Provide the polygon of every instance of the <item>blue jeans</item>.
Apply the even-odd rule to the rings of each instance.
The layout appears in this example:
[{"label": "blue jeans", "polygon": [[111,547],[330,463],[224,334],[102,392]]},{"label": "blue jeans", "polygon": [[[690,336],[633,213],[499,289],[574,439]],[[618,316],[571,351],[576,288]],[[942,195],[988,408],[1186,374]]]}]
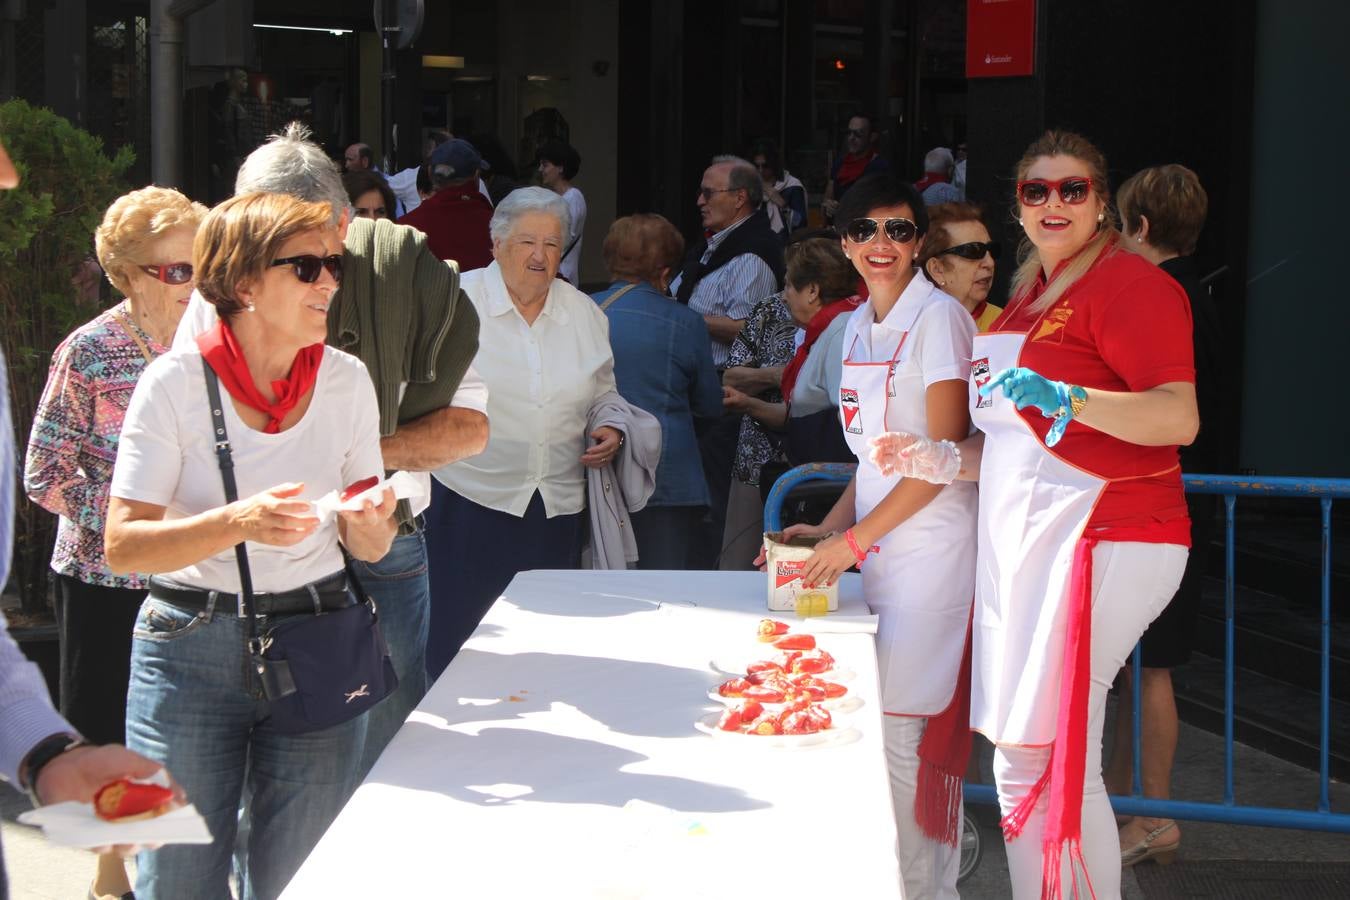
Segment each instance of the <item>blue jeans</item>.
[{"label": "blue jeans", "polygon": [[421,530],[413,534],[396,536],[389,553],[376,564],[353,560],[353,567],[363,586],[376,603],[381,630],[386,641],[399,682],[398,689],[368,712],[368,728],[359,773],[362,779],[427,691],[425,659],[430,613],[427,550]]},{"label": "blue jeans", "polygon": [[[244,900],[277,898],[342,807],[354,787],[366,725],[365,715],[322,731],[299,735],[276,733],[267,719],[267,705],[251,672],[246,646],[248,622],[238,617],[228,596],[224,606],[197,614],[154,599],[145,600],[134,626],[126,731],[129,748],[163,763],[204,817],[214,840],[210,845],[175,845],[139,854],[136,893],[142,900],[230,900],[229,879],[241,798],[247,782],[249,826],[246,870],[241,879]],[[260,630],[294,617],[259,618]]]}]

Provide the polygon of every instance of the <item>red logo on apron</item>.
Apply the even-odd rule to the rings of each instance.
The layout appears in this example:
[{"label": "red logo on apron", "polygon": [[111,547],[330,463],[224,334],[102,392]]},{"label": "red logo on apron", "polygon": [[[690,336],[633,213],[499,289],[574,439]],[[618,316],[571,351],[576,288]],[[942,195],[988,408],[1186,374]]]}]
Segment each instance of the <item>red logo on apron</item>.
[{"label": "red logo on apron", "polygon": [[[977,391],[991,380],[988,357],[972,360],[971,372],[974,385]],[[988,408],[992,405],[993,399],[992,394],[985,396],[978,396],[976,408]]]},{"label": "red logo on apron", "polygon": [[858,420],[859,406],[859,400],[857,391],[849,388],[840,388],[840,406],[846,432],[856,434],[863,434],[862,423]]}]

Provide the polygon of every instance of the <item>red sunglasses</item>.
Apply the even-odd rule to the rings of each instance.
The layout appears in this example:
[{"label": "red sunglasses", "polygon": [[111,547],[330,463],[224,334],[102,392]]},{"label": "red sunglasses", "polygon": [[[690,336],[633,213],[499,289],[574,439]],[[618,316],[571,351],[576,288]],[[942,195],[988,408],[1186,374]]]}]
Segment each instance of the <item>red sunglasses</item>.
[{"label": "red sunglasses", "polygon": [[192,280],[194,271],[192,264],[187,262],[179,262],[159,265],[144,265],[140,267],[145,272],[152,275],[160,281],[167,284],[176,285],[184,284]]},{"label": "red sunglasses", "polygon": [[1017,182],[1017,197],[1022,204],[1028,206],[1040,206],[1048,202],[1052,191],[1057,192],[1063,203],[1070,205],[1077,205],[1085,202],[1091,194],[1092,181],[1091,177],[1073,176],[1055,181],[1041,179],[1033,179]]}]

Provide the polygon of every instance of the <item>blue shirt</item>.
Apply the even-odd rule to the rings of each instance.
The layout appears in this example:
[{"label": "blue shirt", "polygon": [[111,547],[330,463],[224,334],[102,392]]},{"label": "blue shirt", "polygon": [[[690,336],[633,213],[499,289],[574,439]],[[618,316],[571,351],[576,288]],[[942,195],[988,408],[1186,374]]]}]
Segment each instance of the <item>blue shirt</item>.
[{"label": "blue shirt", "polygon": [[[0,615],[0,777],[16,784],[19,765],[31,749],[45,737],[62,732],[74,733],[74,729],[53,709],[39,668],[27,659],[8,633],[4,618]],[[6,365],[0,354],[0,588],[5,584],[10,568],[13,531],[14,490],[16,482],[14,471],[15,460]]]},{"label": "blue shirt", "polygon": [[[701,315],[643,282],[627,292],[604,311],[610,322],[609,337],[614,358],[614,373],[618,392],[626,401],[658,418],[662,429],[662,447],[655,488],[647,506],[701,506],[710,502],[693,425],[693,416],[716,417],[722,414],[722,393],[711,356],[708,330]],[[616,282],[593,297],[600,304],[628,283]]]}]

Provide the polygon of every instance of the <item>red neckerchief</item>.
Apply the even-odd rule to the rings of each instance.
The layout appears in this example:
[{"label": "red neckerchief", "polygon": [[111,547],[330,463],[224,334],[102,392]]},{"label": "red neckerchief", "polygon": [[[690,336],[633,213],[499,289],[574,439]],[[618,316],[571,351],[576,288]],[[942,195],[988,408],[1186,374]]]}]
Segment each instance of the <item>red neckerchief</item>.
[{"label": "red neckerchief", "polygon": [[798,376],[811,348],[823,332],[837,316],[857,309],[863,302],[861,297],[855,295],[828,303],[815,313],[807,325],[805,339],[783,372],[780,386],[784,402],[790,406],[792,394]]},{"label": "red neckerchief", "polygon": [[271,381],[271,389],[276,398],[276,402],[268,402],[257,389],[237,339],[225,321],[221,320],[214,328],[196,337],[196,341],[204,359],[211,367],[232,398],[248,407],[267,414],[269,419],[263,431],[270,434],[278,433],[283,419],[315,384],[324,347],[321,342],[302,348],[296,355],[287,379]]},{"label": "red neckerchief", "polygon": [[978,323],[981,317],[985,312],[989,305],[987,300],[985,301],[981,301],[971,312],[972,318]]},{"label": "red neckerchief", "polygon": [[835,178],[836,188],[849,185],[860,177],[872,160],[877,155],[874,151],[858,156],[850,154],[845,154]]},{"label": "red neckerchief", "polygon": [[941,173],[929,172],[925,172],[923,176],[919,181],[915,182],[915,188],[921,193],[933,184],[948,182],[948,178]]}]

